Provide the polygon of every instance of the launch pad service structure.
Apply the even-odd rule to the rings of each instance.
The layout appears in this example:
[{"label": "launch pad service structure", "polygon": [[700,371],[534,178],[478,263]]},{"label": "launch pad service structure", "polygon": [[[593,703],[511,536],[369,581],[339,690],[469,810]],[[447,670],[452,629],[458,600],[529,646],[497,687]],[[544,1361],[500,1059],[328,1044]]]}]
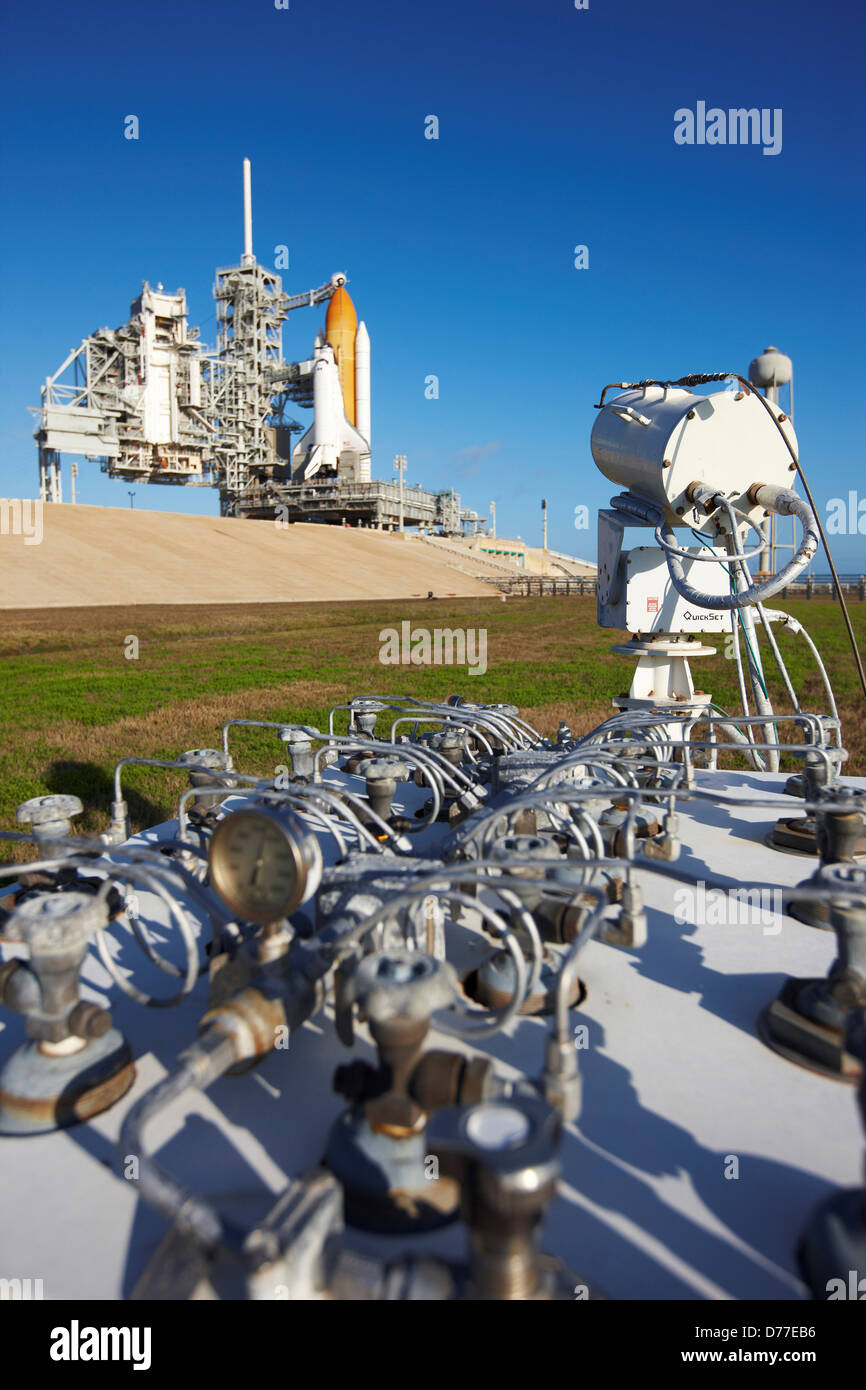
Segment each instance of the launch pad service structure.
[{"label": "launch pad service structure", "polygon": [[[244,248],[239,264],[215,271],[217,345],[214,351],[201,344],[198,329],[188,327],[185,289],[170,293],[145,282],[124,326],[92,332],[45,382],[36,416],[41,501],[62,502],[61,454],[69,453],[97,461],[109,477],[129,482],[218,487],[221,515],[395,528],[402,524],[459,536],[483,524],[477,512],[462,510],[459,495],[451,490],[434,492],[371,479],[371,431],[370,338],[346,288],[346,274],[338,273],[317,288],[293,296],[283,292],[281,276],[258,264],[252,250],[251,172],[248,158],[243,164]],[[327,303],[324,331],[316,336],[311,359],[291,363],[282,358],[282,326],[292,310]],[[313,422],[307,431],[287,413],[290,405],[312,408]],[[292,449],[292,435],[302,435]]]}]

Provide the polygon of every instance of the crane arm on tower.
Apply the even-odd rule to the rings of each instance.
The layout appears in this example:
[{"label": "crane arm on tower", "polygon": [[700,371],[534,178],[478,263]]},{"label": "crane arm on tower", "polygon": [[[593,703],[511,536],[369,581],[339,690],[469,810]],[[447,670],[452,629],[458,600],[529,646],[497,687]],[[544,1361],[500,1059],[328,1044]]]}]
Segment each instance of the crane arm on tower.
[{"label": "crane arm on tower", "polygon": [[284,306],[288,311],[321,303],[331,298],[338,288],[345,284],[347,278],[344,274],[340,273],[332,276],[326,284],[302,294],[285,297]]}]

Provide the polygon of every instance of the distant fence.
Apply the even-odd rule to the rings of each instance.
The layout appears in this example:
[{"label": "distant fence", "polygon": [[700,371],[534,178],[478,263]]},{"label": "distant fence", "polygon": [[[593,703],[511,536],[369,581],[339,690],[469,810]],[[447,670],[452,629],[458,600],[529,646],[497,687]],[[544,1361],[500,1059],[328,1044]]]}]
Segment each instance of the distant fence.
[{"label": "distant fence", "polygon": [[[544,578],[537,576],[516,577],[514,578],[476,574],[475,578],[491,583],[503,592],[521,596],[549,596],[553,595],[584,596],[594,596],[597,591],[597,581],[593,578]],[[788,585],[775,597],[780,598],[836,598],[835,587],[829,575],[812,575]],[[839,575],[840,585],[846,598],[855,598],[866,602],[866,574],[860,575]]]},{"label": "distant fence", "polygon": [[524,596],[545,596],[554,595],[595,596],[597,585],[595,578],[545,578],[537,576],[515,577],[486,576],[476,575],[477,579],[485,579],[504,592]]},{"label": "distant fence", "polygon": [[[805,598],[809,599],[813,597],[836,598],[835,586],[831,575],[810,575],[785,587],[777,597]],[[853,597],[866,602],[866,574],[859,575],[839,575],[840,586],[846,598]]]}]

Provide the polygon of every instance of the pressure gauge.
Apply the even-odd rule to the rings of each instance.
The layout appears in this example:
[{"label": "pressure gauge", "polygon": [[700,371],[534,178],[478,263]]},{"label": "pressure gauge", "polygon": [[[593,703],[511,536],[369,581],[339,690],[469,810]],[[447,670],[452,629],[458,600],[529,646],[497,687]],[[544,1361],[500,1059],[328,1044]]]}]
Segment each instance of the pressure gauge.
[{"label": "pressure gauge", "polygon": [[263,924],[274,922],[290,914],[316,891],[321,879],[322,857],[318,839],[291,810],[266,807],[236,810],[221,822],[212,836],[209,857],[211,883],[222,900],[242,919]]}]

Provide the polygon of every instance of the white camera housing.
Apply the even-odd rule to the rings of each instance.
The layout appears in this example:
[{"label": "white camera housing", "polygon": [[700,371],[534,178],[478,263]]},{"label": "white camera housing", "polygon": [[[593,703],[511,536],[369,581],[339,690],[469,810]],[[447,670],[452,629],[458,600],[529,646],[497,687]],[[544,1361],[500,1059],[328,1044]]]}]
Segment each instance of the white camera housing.
[{"label": "white camera housing", "polygon": [[[702,527],[706,521],[706,512],[692,503],[686,491],[693,482],[705,483],[728,498],[757,525],[765,517],[763,508],[751,504],[746,493],[756,483],[790,487],[792,461],[781,434],[755,392],[721,390],[710,396],[698,396],[683,388],[652,386],[611,397],[599,411],[591,436],[591,449],[595,463],[604,475],[626,491],[661,506],[670,525]],[[796,453],[796,437],[790,421],[774,404],[769,406]]]}]

